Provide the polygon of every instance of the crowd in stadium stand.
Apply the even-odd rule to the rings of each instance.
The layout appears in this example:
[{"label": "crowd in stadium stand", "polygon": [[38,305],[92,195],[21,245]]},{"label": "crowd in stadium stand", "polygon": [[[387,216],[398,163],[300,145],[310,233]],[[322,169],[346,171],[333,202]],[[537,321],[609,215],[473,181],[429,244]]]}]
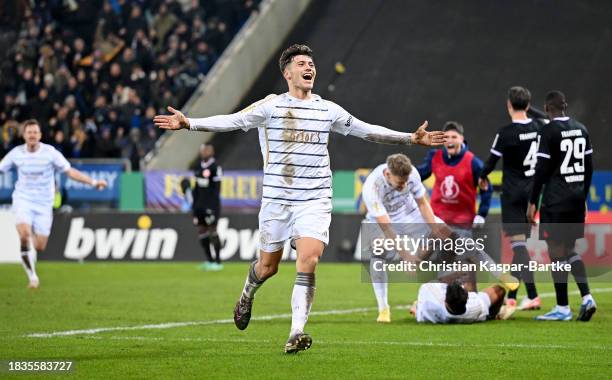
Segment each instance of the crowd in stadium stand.
[{"label": "crowd in stadium stand", "polygon": [[24,119],[35,118],[41,123],[44,141],[53,145],[68,158],[128,158],[137,171],[141,157],[153,148],[159,132],[152,124],[152,117],[166,105],[182,106],[250,15],[257,9],[260,0],[66,0],[24,1],[19,2],[23,7],[16,43],[12,44],[9,59],[2,62],[2,80],[0,84],[0,157],[22,141],[18,126]]}]

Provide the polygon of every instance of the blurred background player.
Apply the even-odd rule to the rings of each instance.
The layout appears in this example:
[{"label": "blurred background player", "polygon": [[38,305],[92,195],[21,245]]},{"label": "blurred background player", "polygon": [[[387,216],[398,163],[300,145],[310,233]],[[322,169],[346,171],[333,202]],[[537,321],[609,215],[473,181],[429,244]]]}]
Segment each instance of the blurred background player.
[{"label": "blurred background player", "polygon": [[217,232],[217,225],[221,211],[220,191],[222,176],[222,168],[218,165],[214,156],[214,147],[210,144],[202,144],[200,148],[200,159],[195,164],[193,168],[195,179],[194,184],[192,189],[190,179],[184,179],[181,184],[187,200],[191,206],[194,218],[194,223],[198,229],[198,236],[204,252],[205,260],[201,267],[202,269],[217,271],[223,268],[220,259],[221,242]]},{"label": "blurred background player", "polygon": [[[42,252],[46,247],[52,224],[52,210],[55,197],[55,171],[64,173],[70,178],[76,181],[93,186],[101,190],[105,188],[107,184],[104,180],[95,180],[81,172],[71,167],[66,158],[53,147],[40,142],[42,135],[39,123],[32,119],[24,122],[22,127],[25,143],[14,148],[0,161],[0,172],[7,172],[13,168],[17,169],[17,180],[12,196],[12,210],[14,214],[21,247],[21,253],[22,263],[29,280],[29,288],[38,288],[40,282],[35,267],[38,252]],[[33,251],[30,246],[31,239],[33,243]]]},{"label": "blurred background player", "polygon": [[[487,177],[494,169],[499,159],[503,157],[503,174],[501,200],[502,223],[505,233],[509,236],[513,253],[512,264],[528,265],[530,259],[526,246],[526,240],[531,227],[527,221],[526,214],[537,159],[536,155],[538,147],[540,123],[526,116],[530,106],[531,96],[530,91],[524,87],[514,86],[508,92],[506,104],[511,123],[499,129],[496,135],[490,150],[490,155],[480,175],[480,184],[482,189],[492,189]],[[534,281],[534,274],[527,269],[520,272],[513,272],[512,275],[524,281],[527,293],[518,308],[522,310],[539,309],[541,304]],[[514,313],[517,308],[516,296],[518,291],[510,291],[503,313],[502,318],[507,319]]]},{"label": "blurred background player", "polygon": [[[482,227],[489,210],[492,192],[492,188],[480,189],[480,205],[476,214],[476,206],[478,187],[478,180],[483,168],[483,162],[467,148],[464,137],[464,127],[456,121],[449,121],[444,125],[445,141],[442,149],[433,149],[429,151],[423,163],[417,166],[420,176],[424,180],[434,174],[435,180],[432,190],[431,204],[434,214],[450,226],[457,235],[464,238],[472,238],[472,227]],[[439,256],[432,260],[466,260],[474,262],[494,262],[490,256],[482,251],[475,250],[458,257],[451,252],[445,254],[438,251]],[[516,279],[500,272],[491,273],[512,289]],[[465,286],[472,291],[476,291],[476,273],[466,273]]]},{"label": "blurred background player", "polygon": [[288,92],[277,96],[271,95],[237,113],[190,120],[172,107],[167,108],[173,115],[156,115],[154,121],[159,128],[172,130],[187,129],[194,131],[223,132],[258,128],[264,171],[262,203],[259,215],[260,245],[259,259],[251,265],[243,290],[234,310],[234,322],[238,329],[244,330],[250,321],[253,299],[258,288],[277,272],[285,241],[294,239],[297,253],[296,265],[297,273],[292,296],[292,322],[288,340],[284,349],[285,353],[295,353],[310,348],[313,339],[303,331],[313,302],[315,290],[315,270],[320,257],[329,241],[329,227],[331,220],[332,175],[327,146],[330,132],[352,135],[371,142],[404,145],[419,144],[428,146],[442,144],[443,132],[426,132],[427,121],[414,133],[402,133],[361,121],[336,104],[311,93],[317,73],[311,50],[307,45],[292,45],[281,54],[279,67],[288,87]]},{"label": "blurred background player", "polygon": [[[534,223],[541,191],[544,186],[541,202],[540,217],[540,238],[546,240],[550,257],[552,263],[569,263],[582,298],[578,321],[589,321],[596,310],[596,304],[590,292],[585,267],[580,256],[574,250],[576,240],[584,237],[584,226],[586,211],[586,203],[593,173],[592,156],[593,151],[588,131],[583,124],[565,115],[567,104],[565,96],[561,91],[551,91],[546,96],[545,109],[551,122],[541,128],[541,137],[537,157],[533,187],[527,213],[528,222]],[[552,271],[557,303],[551,311],[535,318],[539,320],[549,320],[564,321],[573,319],[568,300],[568,271]]]},{"label": "blurred background player", "polygon": [[[418,171],[413,167],[409,158],[403,154],[399,153],[389,156],[384,164],[379,165],[369,174],[364,183],[362,190],[363,201],[367,210],[365,223],[377,223],[385,237],[393,239],[399,234],[408,234],[415,238],[429,235],[430,231],[429,226],[442,221],[435,217],[427,199],[426,190],[421,181]],[[370,255],[370,274],[373,287],[378,306],[378,313],[377,322],[387,323],[391,321],[391,315],[388,300],[388,277],[386,271],[378,271],[374,269],[376,261],[390,261],[396,259],[395,252],[387,252],[382,255]],[[378,235],[373,231],[364,231],[362,236],[368,236],[364,241],[371,241],[370,235]],[[368,229],[372,227],[363,226]],[[406,256],[402,251],[401,255]]]},{"label": "blurred background player", "polygon": [[424,283],[419,289],[416,305],[411,310],[411,314],[415,315],[417,322],[442,323],[467,323],[482,322],[496,318],[503,302],[506,291],[501,285],[495,285],[485,288],[479,292],[466,290],[461,282],[454,281],[449,284],[443,283]]}]

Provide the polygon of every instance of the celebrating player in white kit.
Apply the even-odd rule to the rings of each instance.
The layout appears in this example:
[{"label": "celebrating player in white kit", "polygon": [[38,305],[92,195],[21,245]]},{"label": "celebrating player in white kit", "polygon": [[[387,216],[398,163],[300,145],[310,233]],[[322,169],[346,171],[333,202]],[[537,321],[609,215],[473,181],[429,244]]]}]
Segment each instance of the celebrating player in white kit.
[{"label": "celebrating player in white kit", "polygon": [[[96,187],[100,190],[104,189],[107,185],[104,180],[95,180],[73,168],[61,153],[51,146],[40,142],[42,136],[40,126],[36,120],[29,120],[23,123],[23,136],[25,140],[25,144],[13,148],[0,162],[0,172],[6,172],[15,167],[17,171],[17,180],[12,197],[12,209],[16,219],[17,229],[20,239],[22,263],[29,280],[28,288],[39,288],[39,280],[35,267],[37,252],[43,251],[46,247],[52,224],[52,208],[55,191],[55,171],[64,172],[71,179]],[[34,251],[30,246],[30,240],[33,241]]]},{"label": "celebrating player in white kit", "polygon": [[331,217],[332,176],[327,148],[330,132],[356,136],[366,140],[381,143],[405,145],[415,144],[428,145],[439,145],[444,141],[443,132],[426,132],[427,121],[414,133],[402,133],[360,121],[339,106],[312,93],[316,72],[311,49],[304,45],[293,45],[283,52],[279,61],[280,70],[288,85],[289,92],[276,96],[271,95],[238,113],[189,120],[180,112],[169,107],[170,115],[157,115],[154,120],[157,126],[164,129],[189,129],[193,131],[223,132],[241,129],[246,130],[258,128],[264,167],[263,196],[259,218],[260,240],[260,258],[251,265],[243,291],[234,311],[234,320],[237,327],[242,330],[248,326],[254,295],[263,282],[277,272],[285,240],[294,240],[297,250],[297,275],[292,297],[292,325],[285,352],[293,353],[310,348],[312,338],[303,331],[314,298],[316,265],[328,241],[328,233]]}]

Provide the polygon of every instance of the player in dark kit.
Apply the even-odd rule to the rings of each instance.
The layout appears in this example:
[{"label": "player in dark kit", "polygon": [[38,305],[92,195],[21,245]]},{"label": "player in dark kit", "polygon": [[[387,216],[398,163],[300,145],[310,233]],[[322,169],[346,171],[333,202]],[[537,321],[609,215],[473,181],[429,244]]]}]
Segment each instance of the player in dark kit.
[{"label": "player in dark kit", "polygon": [[[586,201],[593,173],[592,158],[592,149],[589,134],[585,126],[579,122],[566,116],[567,105],[564,94],[559,91],[552,91],[546,97],[545,109],[551,122],[542,128],[535,176],[527,216],[530,222],[534,222],[541,191],[544,185],[540,214],[540,237],[547,241],[550,258],[553,264],[571,264],[571,270],[582,296],[582,301],[577,321],[589,321],[596,310],[596,304],[589,290],[585,267],[579,255],[574,252],[575,241],[584,236],[584,225],[586,209]],[[551,311],[535,318],[539,320],[549,320],[564,321],[573,319],[568,300],[568,272],[563,270],[552,271],[556,295],[557,304]]]},{"label": "player in dark kit", "polygon": [[[540,125],[537,121],[528,118],[527,111],[530,105],[531,95],[527,88],[516,86],[509,89],[506,103],[508,112],[512,122],[498,130],[490,151],[490,155],[483,168],[479,182],[482,190],[490,187],[487,177],[495,167],[499,159],[503,157],[503,175],[501,201],[502,219],[505,233],[509,236],[513,253],[513,264],[523,264],[525,269],[529,262],[529,256],[526,246],[526,241],[530,228],[526,216],[526,212],[536,167]],[[527,269],[520,272],[511,272],[513,276],[524,281],[528,295],[522,301],[519,307],[520,310],[540,309],[541,302],[536,290],[533,273]],[[500,314],[500,318],[507,319],[517,310],[516,296],[518,291],[509,291],[505,307]]]},{"label": "player in dark kit", "polygon": [[[200,148],[200,156],[201,160],[197,162],[193,168],[195,179],[192,190],[189,180],[184,180],[182,186],[187,198],[192,197],[192,207],[194,218],[194,223],[198,229],[198,234],[205,256],[205,261],[201,268],[205,270],[221,270],[222,266],[220,260],[221,243],[217,231],[217,225],[220,214],[221,205],[220,202],[220,192],[222,173],[222,169],[217,163],[214,157],[214,147],[210,144],[203,144]],[[211,255],[211,246],[212,246],[215,256]]]}]

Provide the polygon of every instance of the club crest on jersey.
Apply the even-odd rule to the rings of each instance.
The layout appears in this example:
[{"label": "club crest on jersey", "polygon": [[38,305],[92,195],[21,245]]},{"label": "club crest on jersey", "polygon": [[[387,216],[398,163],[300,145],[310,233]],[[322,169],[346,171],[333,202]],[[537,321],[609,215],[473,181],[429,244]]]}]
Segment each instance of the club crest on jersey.
[{"label": "club crest on jersey", "polygon": [[453,175],[449,175],[444,178],[444,180],[440,186],[440,190],[442,197],[443,202],[450,203],[457,203],[456,199],[459,194],[460,189]]},{"label": "club crest on jersey", "polygon": [[202,171],[202,173],[203,177],[207,178],[210,177],[211,173],[209,169],[206,169]]}]

